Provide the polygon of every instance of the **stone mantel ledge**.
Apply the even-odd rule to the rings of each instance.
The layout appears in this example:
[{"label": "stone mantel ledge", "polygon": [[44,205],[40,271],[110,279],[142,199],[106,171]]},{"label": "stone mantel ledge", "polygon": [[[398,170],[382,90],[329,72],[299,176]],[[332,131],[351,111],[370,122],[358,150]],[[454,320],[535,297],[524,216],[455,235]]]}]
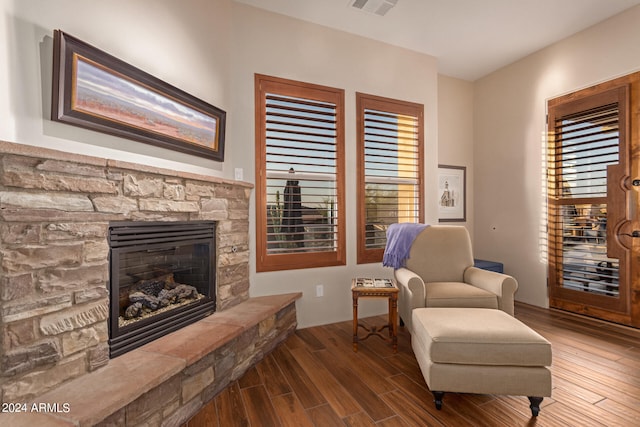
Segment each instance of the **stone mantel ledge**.
[{"label": "stone mantel ledge", "polygon": [[[167,381],[212,352],[291,304],[301,297],[301,292],[280,295],[253,297],[231,308],[213,314],[199,321],[113,359],[104,367],[66,383],[40,396],[32,402],[26,402],[27,408],[31,408],[33,403],[59,404],[59,413],[28,413],[0,414],[0,424],[15,427],[50,426],[56,427],[89,426],[96,424],[123,408],[147,392]],[[68,404],[70,411],[66,414],[62,409],[62,404]]]},{"label": "stone mantel ledge", "polygon": [[231,180],[218,177],[162,168],[142,164],[72,153],[47,148],[9,142],[0,140],[0,152],[3,153],[56,160],[88,164],[95,166],[110,167],[122,169],[134,170],[140,172],[162,175],[168,175],[188,179],[231,185],[235,185],[252,189],[254,185],[248,182]]}]

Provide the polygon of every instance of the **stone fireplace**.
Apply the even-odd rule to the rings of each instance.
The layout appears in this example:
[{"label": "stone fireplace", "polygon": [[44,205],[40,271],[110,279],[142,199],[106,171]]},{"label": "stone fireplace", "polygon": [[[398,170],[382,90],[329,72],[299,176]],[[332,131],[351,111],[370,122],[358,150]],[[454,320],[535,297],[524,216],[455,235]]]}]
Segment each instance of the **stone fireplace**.
[{"label": "stone fireplace", "polygon": [[111,357],[115,357],[205,317],[215,312],[215,221],[165,222],[140,222],[118,221],[110,223],[108,236],[110,269],[109,278],[110,288],[109,344]]},{"label": "stone fireplace", "polygon": [[[111,413],[118,425],[137,425],[150,417],[181,419],[190,415],[230,381],[237,377],[295,329],[295,294],[264,299],[249,298],[249,200],[252,184],[75,154],[0,141],[0,327],[1,333],[0,386],[2,402],[52,401],[65,396],[72,406],[69,418],[80,425],[96,423]],[[214,248],[206,249],[198,243],[194,252],[208,251],[216,290],[208,290],[196,283],[198,298],[206,301],[205,314],[215,313],[134,350],[110,359],[109,326],[115,316],[109,303],[109,240],[110,226],[123,223],[131,225],[213,224]],[[90,405],[85,404],[89,389],[99,391],[116,377],[110,392],[93,397]],[[143,286],[154,279],[146,273],[138,272],[137,280],[129,280],[124,286]],[[157,406],[153,415],[133,413],[148,401]],[[144,380],[135,381],[135,373],[125,373],[138,363],[140,373],[149,367]],[[158,271],[176,265],[176,261],[165,262],[156,257]],[[193,281],[174,272],[171,282]],[[167,401],[159,400],[153,393],[162,392]],[[186,269],[195,270],[194,261]]]}]

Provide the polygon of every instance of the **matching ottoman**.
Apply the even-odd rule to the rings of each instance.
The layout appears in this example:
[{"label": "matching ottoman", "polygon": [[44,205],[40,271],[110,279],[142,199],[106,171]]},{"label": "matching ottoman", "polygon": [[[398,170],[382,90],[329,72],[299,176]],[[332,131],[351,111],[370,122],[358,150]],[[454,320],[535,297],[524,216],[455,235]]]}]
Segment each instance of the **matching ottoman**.
[{"label": "matching ottoman", "polygon": [[412,347],[428,386],[432,392],[437,409],[441,409],[444,392],[514,395],[529,396],[532,415],[537,417],[543,397],[551,397],[551,373],[548,367],[552,362],[551,345],[546,339],[515,318],[500,310],[477,308],[417,308],[412,311],[413,332],[411,337]]}]

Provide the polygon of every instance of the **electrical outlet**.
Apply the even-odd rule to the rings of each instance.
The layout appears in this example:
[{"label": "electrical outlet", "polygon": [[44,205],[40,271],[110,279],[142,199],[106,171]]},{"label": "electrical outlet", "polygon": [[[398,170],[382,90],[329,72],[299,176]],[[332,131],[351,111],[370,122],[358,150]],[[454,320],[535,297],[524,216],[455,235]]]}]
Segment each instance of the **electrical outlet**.
[{"label": "electrical outlet", "polygon": [[242,179],[243,181],[243,168],[235,168],[234,170],[235,180],[241,181]]},{"label": "electrical outlet", "polygon": [[324,293],[324,289],[322,284],[318,284],[317,286],[316,284],[316,297],[322,297]]}]

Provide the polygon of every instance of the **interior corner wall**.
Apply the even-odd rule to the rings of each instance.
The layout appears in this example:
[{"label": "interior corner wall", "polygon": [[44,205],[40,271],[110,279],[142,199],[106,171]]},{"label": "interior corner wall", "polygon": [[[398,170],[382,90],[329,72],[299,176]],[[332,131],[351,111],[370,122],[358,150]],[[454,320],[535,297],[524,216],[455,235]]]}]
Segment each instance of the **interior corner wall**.
[{"label": "interior corner wall", "polygon": [[640,70],[640,5],[544,49],[474,82],[474,121],[475,143],[474,153],[475,215],[474,241],[476,255],[481,258],[503,262],[506,273],[513,275],[519,283],[516,300],[543,307],[548,307],[547,280],[545,185],[546,104],[549,99]]},{"label": "interior corner wall", "polygon": [[[232,92],[236,100],[234,124],[239,140],[254,142],[254,73],[263,74],[344,89],[345,93],[346,202],[347,266],[255,273],[255,259],[252,259],[251,296],[296,291],[303,291],[303,297],[297,301],[298,325],[303,327],[352,319],[352,301],[350,293],[351,278],[358,276],[392,277],[392,269],[382,267],[381,263],[356,265],[356,118],[355,93],[360,92],[424,104],[425,110],[425,139],[427,196],[436,192],[435,180],[437,164],[437,64],[435,58],[425,55],[237,3],[233,4],[233,75]],[[361,316],[385,313],[387,305],[384,301],[364,300],[360,303]],[[249,181],[254,182],[254,151],[251,147],[242,166]],[[437,219],[437,204],[434,198],[427,201],[426,220],[432,222]],[[316,285],[324,286],[324,296],[316,297]],[[250,208],[250,217],[255,218],[255,203]],[[255,225],[252,221],[251,232],[255,233]],[[250,241],[255,245],[255,234]]]},{"label": "interior corner wall", "polygon": [[53,30],[60,29],[188,93],[224,110],[230,109],[232,96],[229,90],[230,9],[232,0],[191,0],[187,2],[170,0],[121,0],[99,1],[69,0],[1,0],[0,6],[0,140],[56,149],[63,151],[132,162],[183,171],[232,178],[234,158],[243,150],[235,147],[233,129],[227,129],[225,163],[202,158],[56,122],[50,121],[52,77]]},{"label": "interior corner wall", "polygon": [[438,79],[438,164],[453,166],[461,166],[466,168],[466,186],[465,199],[466,222],[456,222],[455,225],[463,225],[468,229],[473,241],[474,231],[474,150],[473,107],[474,86],[471,82],[439,74]]}]

